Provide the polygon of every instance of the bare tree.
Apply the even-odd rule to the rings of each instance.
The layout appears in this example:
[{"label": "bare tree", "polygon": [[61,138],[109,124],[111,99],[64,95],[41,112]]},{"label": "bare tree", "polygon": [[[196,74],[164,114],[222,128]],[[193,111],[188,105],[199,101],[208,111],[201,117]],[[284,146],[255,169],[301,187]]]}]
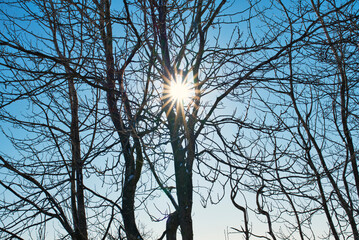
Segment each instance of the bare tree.
[{"label": "bare tree", "polygon": [[[92,222],[97,216],[96,211],[89,211],[98,204],[85,197],[84,175],[99,169],[92,163],[96,158],[105,154],[114,143],[111,132],[107,133],[99,128],[99,121],[104,119],[99,109],[99,91],[79,82],[88,81],[81,74],[84,70],[84,65],[92,59],[86,58],[86,49],[92,42],[83,43],[86,35],[79,34],[83,29],[77,27],[78,24],[84,24],[84,15],[73,15],[75,5],[50,1],[41,1],[27,4],[20,1],[10,9],[2,8],[2,20],[6,23],[1,38],[2,93],[1,120],[9,124],[13,124],[24,130],[17,132],[18,136],[7,135],[20,156],[18,157],[3,153],[1,157],[2,168],[6,170],[1,182],[6,198],[2,200],[2,237],[9,238],[35,237],[43,239],[47,238],[47,227],[55,220],[55,224],[61,226],[57,233],[64,238],[79,239],[88,239],[88,224],[105,232],[96,234],[106,236],[109,230],[105,230],[108,218],[101,219],[101,225]],[[12,17],[8,12],[12,13],[15,9],[19,11]],[[34,236],[33,229],[38,229],[38,236]],[[30,29],[23,26],[31,22]],[[8,221],[14,217],[13,223]],[[68,20],[66,25],[63,19]],[[47,31],[38,31],[43,28]],[[23,21],[23,17],[28,21]]]},{"label": "bare tree", "polygon": [[[54,219],[64,230],[59,232],[74,239],[87,239],[87,220],[86,215],[83,177],[85,165],[91,164],[92,159],[101,152],[102,144],[97,141],[97,134],[91,128],[95,129],[98,122],[91,123],[92,119],[96,119],[97,111],[97,100],[93,99],[93,105],[90,109],[88,104],[80,107],[73,79],[69,78],[61,81],[62,87],[56,86],[50,86],[45,88],[43,93],[28,97],[29,103],[19,102],[26,106],[17,105],[22,111],[22,115],[11,109],[7,111],[2,109],[1,118],[9,124],[13,124],[21,129],[9,136],[9,139],[20,154],[19,157],[11,157],[14,154],[1,156],[2,167],[4,175],[0,182],[5,197],[2,201],[1,217],[4,222],[2,237],[6,238],[6,236],[20,238],[27,234],[32,235],[31,228],[39,228],[38,236],[32,236],[42,239],[46,238],[46,228]],[[21,90],[27,91],[34,90],[28,83],[21,81]],[[51,79],[51,85],[56,84],[57,80]],[[8,221],[8,217],[15,219],[11,222]],[[28,133],[28,138],[20,136]],[[94,150],[99,151],[95,155]]]},{"label": "bare tree", "polygon": [[[263,16],[265,29],[270,29],[269,34],[281,34],[275,43],[279,48],[287,45],[286,54],[277,61],[273,61],[270,69],[262,70],[262,74],[256,77],[260,80],[250,92],[251,100],[250,105],[256,107],[255,118],[249,107],[246,114],[232,123],[238,126],[238,133],[233,140],[225,139],[232,152],[229,156],[233,180],[240,179],[243,184],[234,184],[233,191],[247,191],[263,195],[264,204],[252,207],[255,212],[267,215],[267,219],[262,220],[268,224],[267,238],[287,239],[294,235],[301,239],[311,239],[320,235],[327,239],[358,239],[358,202],[357,160],[354,140],[357,136],[356,113],[357,52],[358,48],[355,22],[358,18],[356,1],[337,2],[333,1],[302,1],[291,6],[279,1],[273,1],[273,7],[260,13],[264,14],[276,7],[283,17],[270,19]],[[327,222],[325,230],[320,231],[315,221],[323,221],[321,227]],[[285,231],[276,228],[276,221],[286,225]],[[232,95],[241,101],[243,94]],[[250,134],[256,137],[244,140]],[[242,205],[246,209],[250,212],[250,206]],[[250,234],[256,235],[254,227]],[[300,35],[305,37],[298,42]]]},{"label": "bare tree", "polygon": [[[251,1],[239,10],[236,1],[123,1],[115,4],[109,0],[19,1],[1,3],[3,25],[0,32],[1,98],[1,121],[21,127],[20,137],[8,136],[20,155],[1,153],[2,168],[6,175],[0,179],[3,191],[12,195],[1,202],[2,237],[24,238],[36,228],[43,239],[50,222],[62,227],[58,234],[64,238],[147,239],[137,214],[146,212],[151,219],[158,221],[167,219],[165,230],[160,239],[176,239],[179,229],[183,239],[190,240],[194,237],[192,217],[194,193],[199,192],[203,204],[219,202],[230,185],[233,205],[244,215],[244,228],[235,228],[247,238],[286,239],[295,236],[301,239],[309,239],[318,235],[311,222],[318,216],[324,217],[328,223],[328,235],[338,239],[349,237],[358,238],[358,175],[356,155],[356,123],[357,27],[356,0],[343,3],[303,1],[288,6],[280,1]],[[257,232],[250,223],[254,212],[266,224],[267,230]],[[30,104],[25,117],[11,107],[23,103]],[[167,205],[155,205],[155,212],[147,206],[165,196]],[[16,214],[17,220],[8,225],[11,214]],[[176,92],[181,91],[189,96],[176,96]],[[282,231],[277,225],[280,221],[285,223]],[[214,199],[218,188],[222,195]],[[200,187],[193,183],[198,177]],[[255,201],[247,201],[252,196]]]}]

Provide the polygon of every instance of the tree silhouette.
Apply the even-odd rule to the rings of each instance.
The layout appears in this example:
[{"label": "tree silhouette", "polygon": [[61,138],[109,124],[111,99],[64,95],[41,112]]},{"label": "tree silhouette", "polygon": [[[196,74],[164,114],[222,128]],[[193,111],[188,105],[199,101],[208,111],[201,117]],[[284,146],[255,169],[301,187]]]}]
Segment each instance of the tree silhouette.
[{"label": "tree silhouette", "polygon": [[[317,217],[328,221],[325,238],[344,239],[352,237],[357,240],[359,181],[356,152],[357,124],[357,74],[358,26],[357,1],[301,1],[289,4],[281,1],[193,1],[124,1],[97,0],[31,1],[15,0],[0,3],[2,25],[0,29],[0,92],[0,119],[4,135],[13,149],[2,149],[0,156],[0,190],[5,194],[0,203],[0,237],[6,239],[48,238],[75,239],[151,239],[143,225],[143,214],[155,221],[167,220],[160,238],[193,240],[193,208],[194,194],[199,194],[202,204],[216,203],[227,196],[244,217],[244,227],[232,227],[246,239],[311,239],[322,235],[313,223]],[[264,230],[256,226],[255,215],[268,227]]]}]

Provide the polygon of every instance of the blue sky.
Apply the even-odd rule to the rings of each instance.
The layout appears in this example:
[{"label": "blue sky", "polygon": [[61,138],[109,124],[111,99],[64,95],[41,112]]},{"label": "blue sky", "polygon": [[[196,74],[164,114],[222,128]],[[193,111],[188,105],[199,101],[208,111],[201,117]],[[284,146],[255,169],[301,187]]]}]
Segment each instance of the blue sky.
[{"label": "blue sky", "polygon": [[[228,238],[225,233],[230,227],[241,228],[243,225],[243,216],[241,212],[232,205],[229,196],[230,190],[228,184],[223,190],[222,185],[226,182],[226,178],[220,175],[213,186],[206,181],[202,182],[202,178],[195,174],[194,181],[195,191],[201,192],[201,197],[195,192],[194,197],[193,217],[194,225],[194,233],[195,239],[202,240],[214,240],[221,239],[230,240],[243,239],[243,235],[239,234],[230,234]],[[262,89],[251,92],[255,80],[249,78],[246,84],[237,89],[239,93],[243,89],[243,99],[240,101],[226,99],[221,102],[220,106],[214,113],[210,120],[215,122],[219,117],[230,116],[234,116],[240,119],[245,116],[245,110],[247,106],[251,107],[248,113],[250,119],[263,120],[265,115],[268,122],[274,122],[275,117],[267,112],[261,112],[265,107],[266,103],[270,104],[282,101],[285,103],[289,101],[289,97],[280,95],[271,94]],[[218,75],[211,77],[208,83],[216,83],[216,78],[221,78],[223,82],[227,81],[227,84],[214,89],[209,85],[207,90],[212,91],[203,97],[202,103],[210,107],[200,109],[202,118],[216,99],[227,88],[240,78],[244,67],[248,65],[253,66],[262,58],[270,56],[275,53],[276,49],[274,48],[266,51],[267,56],[256,53],[236,58],[232,61],[241,61],[236,68],[231,68],[232,64],[217,71]],[[225,24],[221,25],[221,29],[215,28],[211,31],[207,42],[210,46],[217,43],[222,46],[228,43],[231,36],[235,38],[238,33],[243,33],[243,42],[238,42],[238,48],[245,46],[252,46],[253,40],[244,41],[251,34],[247,31],[248,21],[241,22],[242,18],[247,17],[248,11],[242,14],[230,16],[231,20],[235,22],[240,22],[236,28],[233,24]],[[156,183],[148,183],[151,179],[151,175],[143,175],[143,184],[139,188],[146,193],[152,191],[153,196],[160,196],[159,198],[151,199],[145,204],[154,216],[160,218],[174,210],[169,201],[159,189]],[[43,43],[35,42],[37,36],[47,36],[47,32],[34,23],[32,24],[24,23],[20,17],[19,21],[24,29],[28,30],[28,32],[21,32],[19,27],[17,32],[9,32],[18,34],[19,39],[27,43],[32,43],[41,50],[45,51],[50,48]],[[139,207],[138,213],[141,223],[145,225],[147,230],[153,229],[154,236],[158,236],[165,230],[165,220],[159,223],[153,223],[150,218],[146,213],[144,206],[138,203]],[[86,179],[85,184],[103,193],[108,192],[110,196],[116,198],[120,191],[119,186],[115,184],[107,189],[103,188],[100,175],[93,174]],[[39,108],[31,104],[27,105],[25,100],[11,104],[7,109],[11,114],[19,116],[22,114],[40,112]],[[100,156],[92,162],[93,166],[98,167],[98,171],[103,170],[106,161],[112,162],[113,166],[117,160],[119,148],[117,147],[107,155]],[[249,218],[252,229],[259,234],[264,234],[268,231],[267,224],[260,222],[266,220],[261,216],[255,215],[252,210],[249,215]],[[11,144],[5,137],[3,133],[0,133],[0,153],[9,156],[13,156],[25,159],[13,149]],[[163,170],[160,176],[169,186],[174,185],[172,161],[168,161],[161,166]],[[325,222],[320,215],[313,218],[312,225],[316,236],[321,236],[327,231]],[[26,133],[22,130],[17,129],[11,124],[2,121],[1,128],[8,132],[12,132],[16,137],[20,138],[32,137],[32,133]],[[239,195],[237,199],[239,203],[246,205],[251,209],[256,209],[256,200],[253,193],[246,193],[246,199]],[[238,129],[235,125],[227,124],[223,126],[222,131],[228,141],[235,140],[235,135]],[[233,1],[226,10],[226,13],[233,13],[243,11],[249,6],[241,1]],[[86,103],[87,99],[91,104],[95,104],[93,92],[88,91],[88,88],[79,84],[79,90],[83,90],[80,100],[81,103]],[[260,38],[269,36],[263,36],[263,31],[271,30],[266,26],[261,28],[256,24],[265,25],[256,20],[251,21],[253,29],[253,34]],[[284,16],[274,7],[278,7],[277,4],[269,10],[269,22],[276,20]],[[210,195],[215,202],[225,191],[225,195],[220,203],[211,205],[211,201],[207,199],[205,203],[206,207],[204,208],[201,203],[207,196],[209,189],[213,190]],[[203,137],[207,137],[212,141],[206,146],[216,148],[216,143],[220,144],[220,139],[214,134],[208,134]],[[7,12],[21,17],[22,12],[10,8],[6,9],[0,4],[2,12]],[[207,77],[206,68],[211,67],[210,63],[203,67],[199,77],[203,79]],[[83,134],[86,141],[90,141],[91,137],[84,123],[83,130]],[[140,84],[132,83],[128,85],[131,93],[141,87]],[[13,27],[3,20],[0,29],[4,31]],[[253,108],[252,103],[253,99],[249,97],[258,98],[264,100]],[[153,103],[160,103],[160,96],[156,96],[156,89],[154,89]],[[246,137],[253,137],[254,133],[250,131],[243,130],[242,134]],[[288,34],[286,39],[268,46],[277,46],[284,44],[288,41]],[[254,86],[263,87],[278,87],[278,85],[264,84],[259,83]],[[99,106],[103,114],[107,110],[102,101]],[[106,136],[109,144],[116,140],[113,136]],[[147,195],[141,193],[138,197],[138,200],[147,199]],[[101,126],[111,128],[111,124],[105,120]],[[121,35],[123,29],[114,26],[114,31],[118,31],[118,35]],[[120,168],[114,171],[119,179],[122,173]],[[268,203],[268,207],[275,209],[276,201]],[[57,117],[57,120],[53,123],[63,126],[61,122],[61,117]],[[277,222],[275,226],[280,230],[286,231],[281,228],[281,222]],[[2,74],[2,80],[6,79],[8,72],[4,71]],[[241,143],[245,145],[250,143],[247,139],[243,138]],[[46,157],[58,157],[58,155],[50,155],[54,152],[48,152]],[[290,139],[289,133],[284,133],[281,137]],[[55,99],[60,101],[62,97],[60,91]],[[64,144],[64,152],[69,151],[69,145]],[[304,59],[303,62],[306,62],[311,68],[311,61]],[[154,88],[160,86],[160,81],[154,83]],[[9,86],[6,90],[2,85],[0,91],[9,91]],[[94,65],[89,67],[102,67],[99,62],[97,66],[94,62]],[[221,166],[223,171],[228,171],[227,166]],[[278,77],[273,75],[273,72],[269,72],[267,76]],[[307,90],[311,90],[301,86],[297,89]],[[134,68],[142,67],[142,65],[134,64]],[[150,135],[147,140],[152,144],[157,140],[150,141]],[[265,139],[259,137],[258,141],[262,140],[265,146]],[[107,182],[114,181],[114,179],[105,178]],[[141,56],[137,56],[136,61],[147,54]],[[278,28],[284,29],[285,23]],[[227,79],[224,74],[231,74]],[[283,146],[288,141],[283,139]],[[114,3],[113,9],[119,7]],[[40,144],[33,147],[44,147]],[[284,1],[289,4],[294,1]],[[216,39],[218,33],[220,33],[219,39]],[[84,114],[89,110],[84,108]],[[273,150],[268,145],[268,151]],[[137,101],[134,93],[133,100]],[[66,100],[63,100],[64,106],[66,105]],[[243,181],[250,180],[243,177]],[[60,135],[59,140],[65,137]],[[139,76],[132,77],[131,75],[131,80]],[[120,51],[120,45],[116,51]],[[198,147],[201,150],[206,147]],[[225,159],[224,155],[218,154]],[[217,163],[212,160],[211,164]],[[305,111],[306,104],[302,111]],[[294,240],[298,236],[293,236]],[[160,108],[156,109],[159,113]],[[103,131],[102,136],[106,135]],[[31,63],[28,63],[31,69]],[[35,117],[30,120],[36,120]],[[85,123],[89,123],[85,119]],[[253,151],[257,150],[253,147]],[[144,74],[139,77],[144,77]],[[94,168],[90,171],[95,171]],[[233,44],[234,40],[230,42]]]}]

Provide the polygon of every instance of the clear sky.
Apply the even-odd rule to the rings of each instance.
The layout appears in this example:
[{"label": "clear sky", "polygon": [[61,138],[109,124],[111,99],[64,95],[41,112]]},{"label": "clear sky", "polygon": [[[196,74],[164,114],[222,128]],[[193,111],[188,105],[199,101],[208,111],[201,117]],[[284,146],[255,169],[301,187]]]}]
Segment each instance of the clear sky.
[{"label": "clear sky", "polygon": [[[238,43],[234,40],[236,36],[241,35],[245,40],[249,35],[258,36],[261,38],[259,41],[267,41],[266,37],[271,37],[271,36],[276,34],[275,30],[279,31],[284,29],[288,29],[284,23],[276,28],[271,29],[269,24],[267,27],[262,21],[262,23],[256,18],[250,21],[241,22],[241,20],[246,18],[250,12],[245,10],[249,6],[247,2],[242,1],[238,0],[234,0],[229,3],[225,8],[225,14],[231,14],[226,16],[220,15],[219,19],[222,20],[226,18],[225,23],[221,23],[217,29],[215,26],[208,37],[207,45],[210,45],[209,51],[214,49],[211,47],[217,44],[221,47],[230,45],[226,45],[229,41],[234,47],[229,49],[226,53],[225,57],[231,56],[231,51],[237,51],[240,53],[238,58],[233,58],[231,61],[238,63],[238,67],[234,68],[219,68],[218,75],[209,77],[210,81],[206,82],[216,84],[216,78],[220,79],[226,84],[219,83],[216,87],[216,89],[210,89],[215,85],[208,84],[208,88],[211,92],[204,96],[202,100],[203,107],[206,103],[209,107],[201,108],[200,111],[203,111],[201,117],[204,117],[205,114],[216,99],[219,96],[232,84],[238,80],[242,76],[241,74],[246,72],[245,66],[249,66],[251,67],[255,66],[256,62],[259,62],[266,57],[271,56],[277,51],[277,47],[289,41],[289,34],[285,35],[285,38],[278,40],[272,41],[276,43],[273,48],[268,48],[263,55],[257,54],[257,46],[255,42],[250,40],[242,42],[238,40]],[[225,188],[221,188],[223,187],[222,183],[226,182],[226,178],[220,175],[215,182],[212,189],[210,184],[199,177],[195,174],[194,181],[193,179],[195,191],[199,191],[201,193],[201,197],[196,193],[194,193],[194,203],[192,215],[193,219],[194,231],[194,239],[199,240],[237,240],[244,239],[244,235],[235,232],[231,227],[239,229],[243,228],[243,220],[244,222],[243,214],[240,210],[235,208],[232,203],[230,199],[230,188],[228,182]],[[285,113],[290,107],[285,105],[286,103],[286,98],[289,99],[288,94],[282,99],[275,97],[267,92],[265,92],[261,89],[251,92],[257,85],[253,84],[257,79],[250,79],[252,75],[246,79],[243,80],[248,80],[247,84],[242,86],[235,90],[239,92],[244,91],[243,96],[248,97],[248,99],[240,99],[241,101],[232,100],[227,99],[222,101],[218,108],[213,115],[209,120],[215,122],[217,116],[228,117],[238,117],[238,121],[240,121],[242,116],[248,113],[250,120],[255,119],[255,120],[260,119],[260,120],[264,119],[275,122],[274,117],[275,114],[271,115],[269,110],[264,113],[259,111],[258,109],[262,109],[269,103],[264,100],[253,107],[250,102],[249,98],[254,97],[256,101],[261,98],[270,100],[270,103],[276,104],[276,101],[280,101],[283,100],[282,105],[277,105],[284,108],[279,110],[281,111],[280,114]],[[101,155],[96,158],[92,163],[91,167],[97,164],[98,169],[92,168],[88,171],[92,171],[93,175],[92,177],[90,173],[85,173],[85,185],[91,188],[92,187],[98,189],[99,192],[109,194],[108,196],[115,197],[120,195],[120,190],[115,188],[119,186],[122,179],[123,172],[121,168],[122,160],[118,166],[114,162],[113,165],[116,169],[111,177],[105,177],[106,181],[118,181],[112,186],[110,186],[108,192],[106,188],[108,185],[104,184],[101,181],[102,177],[100,173],[103,169],[99,169],[104,167],[107,160],[115,162],[118,158],[119,151],[119,147],[115,147],[113,152],[103,156]],[[139,193],[138,199],[141,200],[145,199],[148,208],[154,216],[160,218],[174,210],[170,202],[166,197],[159,189],[148,169],[147,170],[143,177],[143,182],[145,182],[142,186],[138,187],[145,191]],[[41,50],[45,51],[50,48],[44,44],[34,41],[40,36],[51,36],[43,29],[36,24],[27,22],[21,17],[21,18],[15,20],[21,24],[16,26],[12,25],[5,24],[5,20],[0,26],[0,30],[6,31],[9,30],[9,34],[16,34],[12,37],[19,40],[25,44],[33,44]],[[254,214],[254,212],[258,212],[256,202],[256,198],[253,192],[256,191],[252,189],[252,193],[243,193],[245,196],[238,194],[237,199],[236,197],[237,202],[243,206],[247,206],[251,210],[249,213],[249,219],[250,229],[257,234],[260,234],[268,236],[268,225],[266,224],[266,220],[263,215],[258,214]],[[144,205],[140,205],[137,213],[138,215],[139,222],[144,225],[146,231],[153,231],[153,240],[157,237],[159,237],[165,229],[165,223],[166,219],[160,222],[153,223],[150,218],[145,212],[144,209]],[[33,114],[40,109],[34,105],[28,105],[23,102],[19,101],[10,105],[7,109],[11,116],[19,116],[26,113]],[[11,156],[19,157],[20,161],[23,161],[25,158],[16,152],[9,141],[6,139],[4,134],[0,131],[0,155],[13,157]],[[161,162],[161,169],[164,169],[163,172],[159,172],[161,178],[165,181],[164,179],[169,176],[168,185],[174,185],[173,169],[172,158],[160,158],[164,163]],[[323,236],[327,230],[327,224],[325,219],[321,216],[316,216],[311,219],[308,224],[312,224],[313,230],[315,236]],[[7,132],[11,132],[18,138],[30,138],[33,136],[32,133],[27,133],[15,126],[15,124],[4,123],[3,119],[1,119],[1,129]],[[200,72],[200,80],[208,77],[205,71],[211,67],[215,66],[213,69],[215,69],[216,65],[220,66],[221,62],[216,62],[220,56],[215,54],[217,52],[211,52],[210,56],[204,56],[214,61],[210,62],[207,62]],[[281,17],[285,18],[285,14],[278,11],[279,5],[273,5],[270,6],[268,13],[267,23],[271,24],[277,20]],[[226,124],[225,126],[221,126],[225,137],[227,137],[229,143],[231,140],[234,142],[238,140],[235,136],[237,132],[238,128],[233,124]],[[84,95],[80,95],[80,103],[84,104],[90,102],[94,99],[86,98],[96,91],[90,92],[87,87],[83,89],[79,86],[79,93]],[[135,85],[137,84],[129,85],[128,90],[130,96],[134,103],[138,103],[137,93],[139,95],[143,93],[140,91],[136,92],[140,87],[138,89],[136,88],[142,84]],[[13,14],[15,16],[19,16],[23,13],[21,11],[17,12],[13,9],[9,7],[9,9],[3,7],[8,5],[1,4],[3,21],[6,18],[5,13]],[[204,138],[207,137],[209,138],[210,142],[208,146],[214,148],[216,143],[220,143],[220,139],[211,133],[205,133],[204,136],[199,136]],[[57,115],[54,112],[49,114],[52,116],[56,116],[55,124],[59,123],[62,127],[66,124],[61,120],[69,120],[71,115],[67,112],[65,117],[61,118],[61,114]],[[58,95],[53,96],[45,101],[49,101],[49,106],[58,100],[61,103],[60,97],[68,96],[67,95],[66,89],[63,94],[59,87]],[[120,39],[121,44],[114,50],[118,56],[117,56],[120,60],[116,59],[116,61],[123,62],[122,57],[126,55],[125,53],[121,55],[120,53],[122,44],[127,47],[127,43],[132,46],[132,42],[123,42],[122,43]],[[248,132],[244,130],[241,132],[243,138],[241,144],[252,144],[246,139],[258,137],[258,142],[262,140],[260,134],[257,136],[249,135],[251,136],[245,136]],[[83,135],[87,136],[83,138],[87,141],[90,137],[92,135],[88,133],[93,129],[87,130],[86,126],[92,119],[88,118],[91,120],[84,120],[84,124],[81,126],[84,130]],[[204,203],[203,198],[206,198],[209,191],[211,191],[210,195],[214,201],[222,197],[222,194],[225,194],[220,202],[213,205],[210,200],[205,201],[205,207],[200,203]],[[113,131],[113,126],[105,116],[101,126],[105,129],[104,132],[108,130]],[[160,192],[162,194],[159,199],[155,199],[147,198],[149,196],[142,193],[144,192],[146,193],[151,191],[156,192],[156,193]],[[42,155],[48,157],[50,161],[55,158],[59,156],[59,153],[53,154],[55,151],[52,149],[48,151]],[[266,207],[270,210],[276,211],[276,206],[275,197],[267,202]],[[286,231],[284,227],[282,228],[281,224],[289,224],[279,220],[274,225],[279,233],[280,231],[284,232]],[[63,152],[70,155],[69,145],[69,141],[67,138],[64,142],[64,147]],[[117,37],[121,36],[123,29],[119,27],[114,26],[114,31]],[[104,104],[105,100],[99,104],[101,113],[107,114],[107,109]],[[270,152],[269,156],[271,157],[272,152],[274,151],[271,147],[264,144],[263,148],[266,149],[262,151],[266,153],[266,151]],[[286,140],[291,138],[291,135],[285,135],[289,133],[286,133],[282,135],[278,134],[278,136],[283,137],[283,142],[289,142],[293,140],[288,141]],[[1,91],[13,92],[5,85],[6,82],[2,81],[3,84],[0,88]],[[153,92],[154,93],[153,98],[158,100],[152,101],[157,103],[161,101],[160,96],[155,94],[157,89],[154,89]],[[117,1],[112,1],[113,5],[113,9],[117,10],[123,6],[116,2]],[[290,226],[292,219],[294,223],[294,217],[289,215],[291,214],[283,211],[283,215],[288,214],[288,221]],[[266,87],[273,87],[275,94],[284,89],[274,89],[278,86],[271,85],[270,82]],[[60,106],[62,104],[57,104],[58,109],[62,108],[64,112],[68,111],[68,105]],[[271,77],[276,80],[278,76],[273,74],[273,71],[268,74],[264,73],[262,74],[267,76]],[[45,115],[30,116],[30,121],[37,121],[38,116],[42,117]],[[2,72],[2,79],[0,80],[6,79],[8,73],[10,77],[10,72]],[[116,139],[116,137],[110,136],[107,143],[113,143]],[[256,155],[256,149],[255,147],[250,150],[251,157]],[[20,25],[23,29],[22,33],[19,29],[18,32],[14,31],[10,28],[18,28]],[[157,140],[149,139],[153,136],[149,136],[147,140],[150,145]],[[105,67],[100,64],[102,63],[96,63],[99,65],[93,64],[97,67],[104,67],[100,70],[106,71]],[[186,91],[182,89],[172,92],[173,95],[182,92]],[[58,133],[60,137],[58,138],[62,141],[65,137],[65,134]],[[136,76],[131,76],[129,81],[130,82],[134,79],[143,79]],[[25,61],[23,66],[27,64],[31,65],[36,69],[36,60],[34,65]],[[182,30],[189,26],[189,23],[185,23],[183,20],[184,24],[183,28],[178,28]],[[262,30],[268,30],[268,36],[263,36]],[[161,138],[162,130],[155,136],[159,139]],[[288,204],[285,199],[279,199],[285,202],[281,207],[286,207],[286,204]],[[295,1],[284,1],[285,3],[290,4],[294,4]],[[226,169],[228,172],[227,166],[221,166],[223,171],[222,174]],[[7,56],[3,56],[3,57],[0,61],[4,63]],[[139,66],[144,67],[136,63],[133,68],[139,68]],[[316,185],[313,183],[308,183],[309,188]],[[258,179],[258,182],[253,182],[253,184],[256,184],[255,188],[260,184]],[[154,85],[156,88],[156,84],[160,85],[162,80],[155,83]],[[292,239],[296,239],[299,237],[293,234]],[[262,3],[264,8],[266,6],[266,2],[264,0]],[[102,142],[97,137],[95,143]],[[134,18],[141,15],[135,15],[138,13],[134,11]],[[20,84],[16,86],[22,86],[21,81],[24,81],[22,77],[21,78]],[[226,158],[223,154],[218,156],[224,159]],[[141,56],[137,56],[136,60],[141,60]],[[181,101],[181,95],[175,96]],[[307,107],[307,103],[303,103],[303,108]],[[246,107],[250,107],[250,111],[246,112]],[[105,133],[101,132],[100,137],[105,136]],[[308,88],[302,87],[303,93]],[[12,197],[7,196],[3,196],[8,200]],[[192,53],[196,51],[198,46],[197,47],[195,43],[195,48]],[[178,49],[172,46],[175,53]],[[103,54],[102,50],[98,50],[100,55]],[[254,76],[256,77],[261,77],[261,73]],[[0,170],[0,177],[3,173],[3,169]],[[50,235],[53,234],[53,230],[48,230],[50,233]],[[175,39],[181,37],[171,35]],[[47,111],[45,110],[41,113],[46,115]],[[254,173],[253,175],[257,174],[261,176],[262,172],[260,173]],[[235,28],[233,23],[238,23],[238,24]],[[147,57],[148,52],[142,54]],[[303,62],[308,63],[310,62],[304,59]],[[39,134],[40,138],[41,137],[45,136],[40,133]],[[296,162],[293,157],[293,166]],[[67,105],[68,101],[62,99]],[[90,109],[85,108],[84,113]],[[205,146],[202,146],[197,149],[205,148]],[[252,32],[247,31],[251,27]],[[93,53],[94,55],[99,54],[94,51]],[[105,93],[101,96],[105,99]],[[274,62],[279,66],[281,63]],[[216,34],[220,33],[218,39]],[[272,47],[274,45],[268,44],[268,46]],[[211,164],[215,162],[212,158]],[[309,167],[304,165],[303,169]],[[2,55],[0,47],[0,57]],[[4,189],[0,187],[0,192]],[[230,92],[234,95],[235,91]],[[39,147],[35,144],[34,148]],[[8,20],[13,20],[13,18],[9,18]],[[189,60],[185,58],[184,62]],[[89,74],[93,73],[98,74],[90,71]],[[258,84],[261,87],[266,86]],[[152,180],[151,184],[147,182]],[[248,180],[243,178],[242,181]],[[192,56],[196,56],[197,52]],[[284,72],[285,74],[287,70],[286,68]],[[93,117],[90,113],[89,117]],[[263,159],[259,159],[258,163]],[[173,193],[177,192],[173,189]],[[232,21],[229,25],[229,20]],[[144,28],[141,24],[141,29]],[[230,40],[231,36],[234,39]],[[191,56],[189,51],[188,56]],[[265,174],[272,174],[270,173],[262,173]],[[271,193],[266,193],[270,196]],[[243,14],[239,12],[244,11]],[[132,70],[130,67],[128,71]],[[10,88],[14,90],[17,88]],[[166,146],[170,145],[168,142]],[[99,173],[98,177],[97,179],[97,173]],[[215,3],[218,4],[219,0]],[[258,25],[261,24],[262,28]],[[262,71],[265,72],[266,68]],[[145,75],[142,71],[141,74]],[[14,74],[18,77],[17,73]],[[165,145],[162,141],[161,144]],[[163,148],[167,151],[166,147]],[[297,180],[294,176],[293,179]],[[310,199],[311,195],[307,198]],[[276,0],[274,3],[278,3]],[[93,49],[90,49],[90,53]],[[216,73],[216,70],[212,71]],[[161,109],[159,106],[157,109]],[[84,118],[84,116],[79,116]],[[56,146],[57,143],[53,145]],[[279,196],[277,199],[281,198]],[[213,56],[213,59],[210,58]],[[60,95],[64,94],[64,96]],[[284,109],[287,107],[288,109]],[[69,125],[65,127],[69,127]],[[68,129],[65,131],[69,131]],[[118,186],[114,185],[118,184]],[[152,195],[156,195],[155,193]],[[174,196],[176,198],[175,193]],[[313,202],[317,200],[315,199]],[[304,219],[305,221],[308,219]],[[248,24],[251,23],[252,25]],[[87,69],[83,70],[86,71]],[[206,188],[204,186],[205,184]]]}]

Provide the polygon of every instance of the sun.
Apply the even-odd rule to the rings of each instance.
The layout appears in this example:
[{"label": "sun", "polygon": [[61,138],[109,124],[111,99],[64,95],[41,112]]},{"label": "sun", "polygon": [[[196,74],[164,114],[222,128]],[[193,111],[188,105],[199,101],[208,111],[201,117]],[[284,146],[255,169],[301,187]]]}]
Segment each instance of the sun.
[{"label": "sun", "polygon": [[191,95],[191,87],[189,83],[186,80],[181,77],[183,76],[177,76],[175,80],[171,81],[170,90],[169,94],[170,94],[171,99],[180,104],[184,104],[188,102],[189,102]]},{"label": "sun", "polygon": [[193,102],[193,82],[191,85],[191,79],[188,75],[184,76],[181,74],[176,74],[174,78],[171,78],[171,80],[166,82],[164,86],[164,94],[161,98],[163,102],[163,108],[166,108],[167,110],[166,114],[169,115],[170,111],[175,109],[179,113],[183,113],[189,110]]}]

